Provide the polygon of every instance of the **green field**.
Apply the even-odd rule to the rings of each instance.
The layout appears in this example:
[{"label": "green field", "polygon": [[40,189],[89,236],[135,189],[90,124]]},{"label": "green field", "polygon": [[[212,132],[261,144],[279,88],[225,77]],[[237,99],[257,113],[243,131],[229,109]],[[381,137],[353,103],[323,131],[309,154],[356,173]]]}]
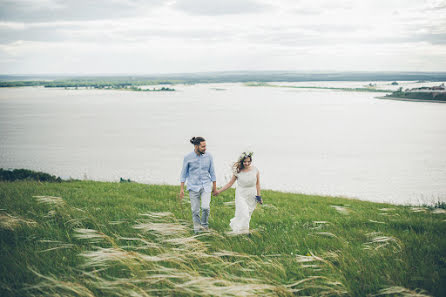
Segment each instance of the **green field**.
[{"label": "green field", "polygon": [[194,235],[191,229],[190,202],[185,198],[181,204],[176,197],[180,187],[122,183],[79,181],[53,183],[26,181],[0,182],[0,296],[250,296],[254,295],[289,296],[295,295],[310,296],[446,296],[446,214],[443,208],[403,206],[373,203],[349,199],[263,191],[264,205],[257,208],[252,217],[250,235],[230,235],[228,224],[234,213],[234,193],[232,189],[213,199],[211,205],[210,232]]}]

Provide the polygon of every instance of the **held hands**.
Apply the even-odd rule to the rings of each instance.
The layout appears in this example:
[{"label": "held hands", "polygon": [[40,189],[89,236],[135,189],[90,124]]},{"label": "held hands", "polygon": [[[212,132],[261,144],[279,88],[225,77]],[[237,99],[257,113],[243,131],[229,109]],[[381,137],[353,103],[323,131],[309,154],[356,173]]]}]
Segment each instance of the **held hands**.
[{"label": "held hands", "polygon": [[214,189],[213,191],[213,195],[216,196],[218,196],[221,192],[221,191]]},{"label": "held hands", "polygon": [[185,190],[181,189],[179,195],[179,196],[181,202],[184,197],[184,191]]}]

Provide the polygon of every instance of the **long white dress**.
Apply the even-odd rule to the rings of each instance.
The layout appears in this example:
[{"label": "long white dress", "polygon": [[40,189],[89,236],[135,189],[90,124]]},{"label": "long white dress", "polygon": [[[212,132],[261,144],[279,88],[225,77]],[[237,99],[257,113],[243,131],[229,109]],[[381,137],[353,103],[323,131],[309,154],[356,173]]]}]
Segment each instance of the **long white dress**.
[{"label": "long white dress", "polygon": [[255,197],[257,193],[256,189],[257,175],[258,170],[256,167],[252,167],[251,170],[242,172],[234,175],[237,177],[237,184],[235,194],[235,217],[230,220],[230,226],[234,233],[249,233],[249,225],[252,213],[256,207],[256,197]]}]

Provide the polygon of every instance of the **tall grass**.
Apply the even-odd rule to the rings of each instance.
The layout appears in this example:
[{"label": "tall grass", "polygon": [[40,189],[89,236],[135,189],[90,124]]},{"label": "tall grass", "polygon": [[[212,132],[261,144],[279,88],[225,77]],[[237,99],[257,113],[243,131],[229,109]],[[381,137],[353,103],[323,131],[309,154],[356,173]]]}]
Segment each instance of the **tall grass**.
[{"label": "tall grass", "polygon": [[147,185],[132,183],[110,183],[83,181],[56,183],[25,182],[0,182],[0,296],[255,296],[296,296],[446,296],[446,213],[432,208],[388,205],[334,197],[324,197],[264,191],[264,205],[257,208],[252,217],[250,234],[234,236],[229,231],[229,221],[234,214],[233,189],[211,199],[210,232],[195,235],[192,231],[190,205],[186,198],[182,203],[177,199],[178,187]]}]

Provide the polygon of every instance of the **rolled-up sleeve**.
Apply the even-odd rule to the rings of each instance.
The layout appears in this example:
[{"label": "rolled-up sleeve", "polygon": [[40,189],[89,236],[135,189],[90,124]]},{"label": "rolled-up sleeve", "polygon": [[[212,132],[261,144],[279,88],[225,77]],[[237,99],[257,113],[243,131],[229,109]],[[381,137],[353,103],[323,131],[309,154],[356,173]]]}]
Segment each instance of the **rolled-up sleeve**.
[{"label": "rolled-up sleeve", "polygon": [[188,167],[189,163],[186,157],[184,157],[182,170],[181,172],[180,181],[181,183],[185,182],[188,176],[188,170],[189,172]]},{"label": "rolled-up sleeve", "polygon": [[216,180],[216,178],[214,166],[213,158],[214,157],[210,156],[210,166],[209,171],[210,177],[212,182],[215,182]]}]

